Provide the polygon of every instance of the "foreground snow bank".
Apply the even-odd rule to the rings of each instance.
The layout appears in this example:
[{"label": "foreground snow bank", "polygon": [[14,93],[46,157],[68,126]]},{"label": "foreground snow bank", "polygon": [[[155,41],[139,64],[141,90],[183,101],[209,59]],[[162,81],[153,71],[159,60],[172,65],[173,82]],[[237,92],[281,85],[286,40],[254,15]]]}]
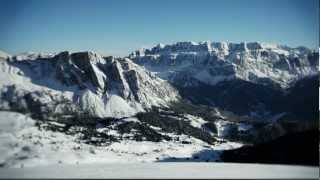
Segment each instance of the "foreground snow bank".
[{"label": "foreground snow bank", "polygon": [[102,164],[80,165],[57,165],[33,168],[18,168],[0,169],[0,178],[172,178],[178,178],[182,179],[195,178],[234,178],[238,179],[261,178],[269,179],[278,178],[285,178],[290,179],[297,178],[310,179],[319,177],[319,168],[317,167],[294,166],[274,165],[252,164],[220,163],[139,163],[135,164]]}]

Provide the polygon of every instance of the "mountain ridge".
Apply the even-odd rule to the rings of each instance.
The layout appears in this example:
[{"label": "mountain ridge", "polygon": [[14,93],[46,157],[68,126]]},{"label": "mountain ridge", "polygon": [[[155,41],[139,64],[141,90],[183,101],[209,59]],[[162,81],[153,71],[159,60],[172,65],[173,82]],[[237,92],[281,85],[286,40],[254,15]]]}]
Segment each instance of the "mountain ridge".
[{"label": "mountain ridge", "polygon": [[[214,85],[222,81],[227,81],[233,79],[241,79],[260,84],[267,84],[271,82],[279,84],[282,87],[288,87],[290,82],[294,81],[300,78],[308,75],[317,73],[317,67],[319,66],[317,53],[313,50],[303,47],[291,48],[284,45],[272,45],[264,43],[253,42],[249,43],[208,42],[199,43],[185,42],[180,42],[168,45],[158,45],[152,48],[139,50],[131,53],[128,57],[138,64],[145,66],[148,70],[156,72],[162,78],[174,81],[178,78],[189,76],[189,81],[195,81],[202,82],[207,84]],[[191,84],[184,84],[181,82],[181,86],[194,86]]]},{"label": "mountain ridge", "polygon": [[[17,144],[13,147],[5,141],[2,149],[7,155],[0,162],[1,167],[12,167],[24,162],[26,166],[36,165],[33,160],[43,159],[45,163],[62,163],[59,154],[68,152],[72,158],[65,163],[86,162],[81,158],[76,157],[78,153],[85,154],[89,151],[90,155],[86,155],[87,159],[99,156],[104,161],[125,161],[131,160],[138,161],[221,161],[221,151],[240,147],[245,144],[253,144],[270,141],[288,133],[318,128],[318,104],[314,102],[315,96],[312,92],[318,89],[319,81],[317,67],[317,53],[301,48],[292,50],[285,46],[260,49],[261,44],[215,44],[217,50],[195,43],[180,43],[173,53],[167,50],[165,45],[160,45],[146,55],[140,55],[133,57],[118,58],[111,56],[105,57],[97,53],[89,51],[71,53],[67,51],[56,53],[32,53],[0,58],[0,112],[2,116],[2,130],[6,133],[0,135],[17,137],[11,140]],[[35,157],[39,153],[50,156]],[[307,96],[304,89],[310,90]],[[50,137],[44,140],[43,134]],[[209,53],[202,48],[211,49]],[[66,151],[58,151],[62,147]],[[32,124],[27,123],[28,118]],[[286,55],[281,52],[290,53]],[[20,132],[19,128],[25,130]]]},{"label": "mountain ridge", "polygon": [[[1,90],[6,91],[5,95],[9,93],[8,91],[21,91],[22,95],[29,92],[48,92],[43,94],[40,93],[39,96],[50,95],[49,91],[53,91],[57,94],[59,94],[70,102],[73,102],[83,110],[89,110],[91,114],[102,117],[109,116],[122,116],[128,113],[132,115],[137,112],[144,111],[144,108],[151,108],[152,105],[161,106],[165,105],[170,101],[174,101],[178,96],[174,89],[167,83],[148,72],[142,67],[136,65],[128,59],[123,59],[105,58],[93,52],[83,52],[75,53],[63,52],[51,57],[41,57],[34,59],[17,59],[14,57],[7,61],[3,61],[1,65],[4,76],[1,82],[2,87]],[[112,108],[108,103],[112,103],[116,107]],[[13,84],[13,88],[6,88]],[[68,95],[63,94],[68,91]],[[10,102],[12,100],[6,99]]]}]

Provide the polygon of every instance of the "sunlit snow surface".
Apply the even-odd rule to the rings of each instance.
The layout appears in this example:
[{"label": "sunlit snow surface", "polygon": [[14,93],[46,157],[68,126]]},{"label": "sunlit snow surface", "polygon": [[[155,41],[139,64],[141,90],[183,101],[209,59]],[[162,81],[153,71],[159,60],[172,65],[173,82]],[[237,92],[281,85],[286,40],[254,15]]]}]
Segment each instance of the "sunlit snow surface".
[{"label": "sunlit snow surface", "polygon": [[[35,125],[35,121],[25,115],[17,113],[11,112],[0,111],[0,165],[5,168],[10,167],[36,167],[50,165],[67,164],[74,165],[104,163],[123,163],[164,161],[162,162],[205,161],[218,161],[221,150],[240,147],[241,143],[231,142],[220,143],[212,146],[200,140],[180,134],[179,139],[191,142],[190,144],[184,144],[173,141],[164,141],[158,142],[126,140],[126,139],[104,146],[96,146],[90,145],[77,141],[77,135],[69,135],[59,132],[53,132],[49,130],[40,130]],[[128,118],[127,121],[136,121],[136,119]],[[169,136],[175,137],[175,135],[168,133]],[[118,132],[108,132],[111,134]]]},{"label": "sunlit snow surface", "polygon": [[128,164],[101,164],[79,165],[62,165],[64,164],[39,167],[35,168],[10,168],[8,169],[4,168],[0,169],[0,178],[169,178],[171,179],[175,178],[192,179],[202,178],[251,179],[263,178],[266,179],[282,178],[291,179],[318,179],[319,175],[319,167],[290,166],[274,165],[250,164],[222,163],[133,163]]}]

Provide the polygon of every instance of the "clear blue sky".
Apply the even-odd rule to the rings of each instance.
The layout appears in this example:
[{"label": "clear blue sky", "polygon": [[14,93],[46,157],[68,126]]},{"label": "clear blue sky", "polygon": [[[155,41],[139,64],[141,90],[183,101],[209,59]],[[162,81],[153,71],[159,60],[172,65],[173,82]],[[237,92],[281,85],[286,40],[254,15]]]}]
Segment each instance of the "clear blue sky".
[{"label": "clear blue sky", "polygon": [[270,42],[297,46],[301,45],[313,48],[319,47],[319,0],[313,0],[0,0],[0,49],[13,54],[28,51],[34,51],[55,52],[65,50],[77,51],[84,50],[93,50],[112,55],[126,55],[133,50],[143,47],[148,47],[160,43],[171,43],[179,41],[227,41],[232,42],[251,41]]}]

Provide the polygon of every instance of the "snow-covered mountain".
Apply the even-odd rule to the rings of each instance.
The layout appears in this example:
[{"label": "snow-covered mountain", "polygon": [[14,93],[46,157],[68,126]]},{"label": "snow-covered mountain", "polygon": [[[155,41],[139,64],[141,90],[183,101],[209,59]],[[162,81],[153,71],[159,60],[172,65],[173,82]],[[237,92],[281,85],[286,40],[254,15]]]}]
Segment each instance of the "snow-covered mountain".
[{"label": "snow-covered mountain", "polygon": [[169,80],[182,86],[196,86],[199,82],[211,85],[215,85],[219,82],[238,79],[260,84],[267,84],[274,83],[284,87],[289,87],[290,83],[299,79],[316,73],[319,65],[317,53],[307,48],[303,47],[291,48],[287,46],[253,42],[234,43],[220,42],[211,42],[210,41],[197,43],[191,42],[179,42],[174,44],[168,45],[159,44],[151,49],[139,49],[128,56],[135,62],[144,66],[148,69],[157,73],[161,77]]},{"label": "snow-covered mountain", "polygon": [[[136,51],[126,58],[104,57],[95,52],[25,53],[13,56],[0,52],[0,146],[0,155],[0,167],[13,167],[36,166],[43,164],[73,164],[99,162],[129,162],[178,161],[219,161],[222,150],[237,148],[247,143],[251,144],[269,141],[290,132],[312,129],[317,126],[318,119],[314,114],[318,114],[318,105],[314,101],[319,82],[318,75],[318,54],[306,48],[291,48],[284,46],[255,43],[227,43],[205,42],[199,43],[181,42],[171,45],[160,44],[153,48]],[[69,155],[64,160],[60,157],[65,153]],[[311,91],[306,96],[305,89]]]},{"label": "snow-covered mountain", "polygon": [[44,55],[32,53],[32,54],[14,56],[9,60],[2,60],[0,64],[1,78],[0,76],[1,104],[1,108],[10,110],[15,109],[21,111],[30,111],[39,114],[72,114],[80,112],[85,112],[97,117],[118,117],[129,116],[155,106],[167,106],[169,102],[178,100],[179,96],[175,89],[165,81],[153,75],[142,67],[137,65],[127,58],[122,59],[113,57],[105,58],[94,52],[83,52],[75,53],[63,52],[56,55]]},{"label": "snow-covered mountain", "polygon": [[[211,110],[185,104],[180,102],[181,98],[176,89],[165,80],[161,79],[141,66],[134,63],[128,58],[103,57],[93,52],[82,52],[76,53],[62,52],[55,55],[43,55],[36,53],[15,56],[0,60],[0,119],[1,128],[0,135],[1,154],[0,161],[0,167],[13,167],[36,166],[44,164],[71,164],[99,162],[147,162],[177,159],[203,161],[219,161],[219,151],[242,146],[242,143],[223,141],[218,138],[224,138],[224,134],[217,134],[214,121],[220,118],[220,111],[211,112]],[[199,151],[206,151],[210,153],[196,155]],[[208,115],[204,118],[200,117],[201,112]],[[63,154],[67,154],[66,158],[61,158]],[[191,111],[185,109],[191,107]],[[176,109],[172,110],[173,105]]]}]

